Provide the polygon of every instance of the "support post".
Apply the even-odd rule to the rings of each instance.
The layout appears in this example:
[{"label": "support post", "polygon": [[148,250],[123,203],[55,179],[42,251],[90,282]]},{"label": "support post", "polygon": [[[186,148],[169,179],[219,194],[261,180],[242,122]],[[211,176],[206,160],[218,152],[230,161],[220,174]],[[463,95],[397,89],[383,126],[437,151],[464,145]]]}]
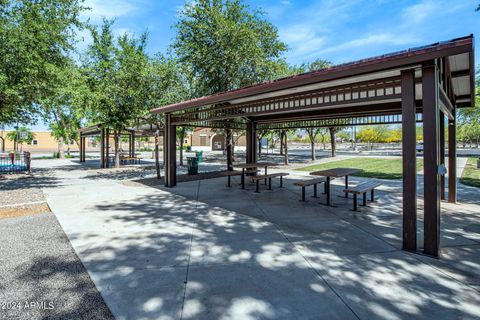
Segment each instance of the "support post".
[{"label": "support post", "polygon": [[454,119],[448,121],[448,202],[452,203],[456,203],[457,199],[457,184],[456,161],[457,156],[456,151],[456,111],[454,108],[453,112]]},{"label": "support post", "polygon": [[247,123],[246,137],[246,163],[255,163],[257,160],[257,142],[256,123],[253,121],[251,121]]},{"label": "support post", "polygon": [[[406,70],[401,72],[402,116],[402,137],[403,159],[403,249],[413,251],[417,250],[417,210],[416,155],[416,119],[415,90],[415,71],[413,70]],[[372,194],[372,202],[373,200],[373,192]]]},{"label": "support post", "polygon": [[176,126],[171,124],[171,114],[165,114],[165,132],[164,136],[165,146],[164,150],[165,158],[165,187],[174,187],[176,184]]},{"label": "support post", "polygon": [[438,168],[440,163],[439,140],[439,128],[438,83],[438,71],[435,61],[422,66],[423,107],[423,113],[424,159],[424,253],[435,257],[439,255],[440,229],[440,178]]},{"label": "support post", "polygon": [[135,131],[132,131],[131,136],[131,157],[135,157]]},{"label": "support post", "polygon": [[101,168],[105,168],[105,129],[102,128],[101,130],[100,139],[100,154]]},{"label": "support post", "polygon": [[83,136],[80,132],[79,147],[79,161],[82,162],[83,162]]},{"label": "support post", "polygon": [[160,171],[159,154],[159,130],[157,130],[155,134],[155,150],[154,148],[155,156],[154,154],[155,159],[155,163],[157,179],[160,179],[161,177]]},{"label": "support post", "polygon": [[[445,116],[440,110],[439,117],[439,125],[440,153],[440,163],[441,165],[445,165]],[[440,177],[440,190],[441,200],[445,200],[446,199],[445,180],[445,174],[441,174]]]},{"label": "support post", "polygon": [[232,130],[230,129],[226,129],[226,148],[227,166],[227,170],[229,171],[233,171],[232,151],[232,138],[233,140]]}]

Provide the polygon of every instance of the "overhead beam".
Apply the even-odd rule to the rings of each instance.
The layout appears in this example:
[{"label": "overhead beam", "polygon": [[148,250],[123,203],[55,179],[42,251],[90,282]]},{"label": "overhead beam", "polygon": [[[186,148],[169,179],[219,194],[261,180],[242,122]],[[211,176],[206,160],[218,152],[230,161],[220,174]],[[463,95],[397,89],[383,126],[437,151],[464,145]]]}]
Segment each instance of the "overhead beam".
[{"label": "overhead beam", "polygon": [[469,76],[470,76],[470,70],[468,69],[464,70],[460,70],[454,71],[451,72],[451,77],[454,78]]}]

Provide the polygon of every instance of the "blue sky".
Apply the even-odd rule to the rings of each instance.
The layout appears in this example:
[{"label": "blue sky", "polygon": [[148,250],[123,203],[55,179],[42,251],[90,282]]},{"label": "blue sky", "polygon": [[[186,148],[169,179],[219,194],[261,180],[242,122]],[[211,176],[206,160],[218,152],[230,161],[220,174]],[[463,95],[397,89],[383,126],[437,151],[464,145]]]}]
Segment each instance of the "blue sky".
[{"label": "blue sky", "polygon": [[[252,7],[262,9],[265,13],[266,18],[278,28],[280,39],[288,45],[289,49],[285,56],[289,63],[294,64],[311,61],[317,58],[326,59],[336,64],[360,59],[468,35],[480,29],[480,12],[474,12],[480,1],[430,0],[410,1],[394,0],[336,0],[318,1],[296,0],[279,0],[255,1],[247,0]],[[86,5],[92,9],[84,14],[84,18],[90,18],[91,22],[99,25],[103,17],[117,19],[114,28],[116,34],[128,33],[137,35],[145,31],[149,33],[149,53],[166,52],[175,35],[175,24],[179,13],[186,0],[157,1],[139,0],[86,0]],[[86,33],[80,36],[86,40],[78,45],[83,49],[88,43],[90,37]],[[476,65],[479,61],[479,50],[476,52]]]}]

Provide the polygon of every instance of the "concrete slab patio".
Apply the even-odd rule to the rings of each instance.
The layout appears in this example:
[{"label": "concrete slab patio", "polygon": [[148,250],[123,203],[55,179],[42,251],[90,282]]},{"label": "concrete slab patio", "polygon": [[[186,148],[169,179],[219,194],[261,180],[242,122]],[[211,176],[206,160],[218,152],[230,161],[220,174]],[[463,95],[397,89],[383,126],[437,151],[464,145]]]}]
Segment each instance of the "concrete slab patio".
[{"label": "concrete slab patio", "polygon": [[[180,183],[175,189],[157,188],[91,174],[75,163],[58,161],[48,174],[53,182],[44,188],[49,204],[112,313],[118,319],[403,319],[478,319],[480,315],[480,205],[471,188],[459,187],[459,205],[443,204],[442,236],[443,256],[440,260],[401,251],[401,218],[399,209],[401,193],[397,182],[387,183],[378,192],[379,201],[359,213],[350,211],[351,204],[346,199],[334,196],[335,207],[324,207],[311,198],[307,203],[299,202],[301,190],[290,183],[301,176],[291,175],[285,180],[285,188],[254,194],[252,184],[244,191],[238,187],[239,180],[235,178],[231,188],[226,188],[226,178],[221,178]],[[338,195],[342,181],[337,181],[333,189]],[[362,181],[354,177],[351,182]],[[421,238],[421,221],[418,232]]]}]

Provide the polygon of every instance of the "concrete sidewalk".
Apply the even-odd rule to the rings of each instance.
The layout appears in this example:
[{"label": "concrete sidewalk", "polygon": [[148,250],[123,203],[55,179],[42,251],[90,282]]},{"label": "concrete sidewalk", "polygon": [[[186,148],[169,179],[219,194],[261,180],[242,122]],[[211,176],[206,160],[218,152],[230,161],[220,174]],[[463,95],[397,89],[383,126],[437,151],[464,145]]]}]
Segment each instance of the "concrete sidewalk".
[{"label": "concrete sidewalk", "polygon": [[[69,167],[68,171],[58,167],[54,174],[58,181],[54,186],[44,189],[48,202],[107,304],[117,319],[400,319],[408,318],[431,319],[472,319],[480,317],[480,205],[470,198],[460,205],[443,204],[442,234],[443,258],[439,260],[401,251],[401,195],[396,185],[386,186],[378,193],[379,201],[359,213],[349,211],[351,204],[343,198],[334,196],[335,207],[320,206],[315,199],[305,203],[300,202],[300,189],[291,185],[295,175],[286,179],[285,188],[254,194],[252,185],[245,191],[237,187],[238,179],[233,179],[233,188],[226,188],[226,178],[181,183],[174,189],[155,188],[89,175],[79,167]],[[422,225],[419,221],[419,241],[421,246]],[[334,192],[339,193],[340,187],[334,187]]]}]

